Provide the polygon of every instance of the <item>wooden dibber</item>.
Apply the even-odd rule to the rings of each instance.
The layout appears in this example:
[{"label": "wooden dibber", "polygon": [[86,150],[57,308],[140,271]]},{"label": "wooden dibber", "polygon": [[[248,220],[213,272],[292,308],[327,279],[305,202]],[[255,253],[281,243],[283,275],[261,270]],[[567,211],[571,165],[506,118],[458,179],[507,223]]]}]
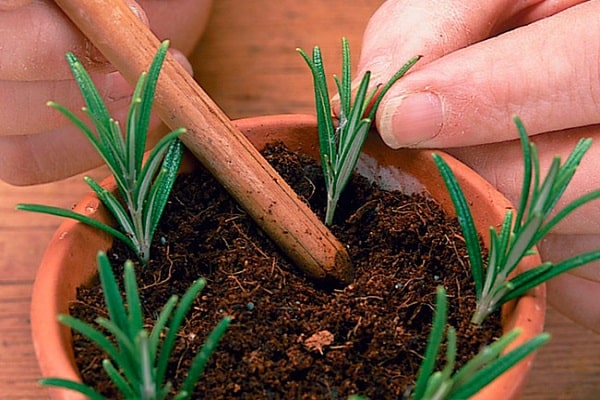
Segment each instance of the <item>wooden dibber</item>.
[{"label": "wooden dibber", "polygon": [[[184,144],[220,182],[258,224],[305,273],[317,279],[349,283],[353,275],[353,270],[345,248],[293,191],[176,60],[167,55],[156,89],[155,101],[162,120],[171,128],[186,127],[188,132],[181,137]],[[122,0],[55,0],[60,7],[77,26],[130,83],[135,84],[140,74],[148,68],[160,44],[159,40],[134,14]]]}]

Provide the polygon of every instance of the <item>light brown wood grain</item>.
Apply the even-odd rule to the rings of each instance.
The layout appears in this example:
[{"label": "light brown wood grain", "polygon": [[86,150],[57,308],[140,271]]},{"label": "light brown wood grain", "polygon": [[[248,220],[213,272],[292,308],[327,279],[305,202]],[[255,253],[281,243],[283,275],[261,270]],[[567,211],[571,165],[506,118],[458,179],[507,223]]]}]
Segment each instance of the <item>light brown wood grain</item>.
[{"label": "light brown wood grain", "polygon": [[[356,60],[359,53],[362,31],[369,16],[381,1],[307,0],[300,2],[289,0],[254,0],[250,1],[216,0],[209,28],[193,59],[197,78],[207,92],[231,118],[254,115],[295,112],[300,113],[312,112],[313,106],[310,74],[294,49],[298,46],[308,50],[317,43],[321,46],[329,69],[328,74],[339,73],[341,35],[348,36]],[[78,200],[88,189],[79,176],[57,183],[26,188],[16,188],[0,183],[0,399],[47,399],[46,392],[35,383],[39,377],[29,332],[29,300],[36,269],[45,247],[61,220],[14,211],[16,202],[39,202],[68,207]],[[572,399],[597,400],[600,386],[600,336],[579,327],[550,309],[547,316],[547,331],[553,335],[552,341],[539,352],[523,397],[527,400]],[[106,170],[91,171],[95,177],[105,176]]]}]

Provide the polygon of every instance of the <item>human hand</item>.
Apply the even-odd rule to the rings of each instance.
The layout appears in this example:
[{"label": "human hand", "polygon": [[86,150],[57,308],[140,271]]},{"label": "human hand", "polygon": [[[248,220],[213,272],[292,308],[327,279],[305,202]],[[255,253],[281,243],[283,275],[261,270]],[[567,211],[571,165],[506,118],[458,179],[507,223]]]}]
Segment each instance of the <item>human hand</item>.
[{"label": "human hand", "polygon": [[[479,172],[516,204],[522,180],[522,157],[512,116],[516,114],[521,118],[539,149],[542,168],[546,169],[555,153],[565,158],[579,137],[592,137],[596,142],[600,140],[600,80],[598,76],[598,47],[600,1],[498,1],[479,3],[445,0],[434,4],[410,0],[389,0],[372,18],[365,34],[358,76],[368,70],[373,72],[373,83],[385,81],[411,57],[417,54],[424,55],[418,64],[388,92],[380,106],[376,122],[382,138],[391,147],[429,147],[444,148]],[[600,303],[597,298],[600,287],[600,263],[595,263],[559,277],[548,284],[548,297],[551,304],[573,319],[600,332]],[[588,205],[557,226],[538,248],[545,260],[558,261],[574,254],[600,248],[600,205],[596,202]],[[600,157],[599,143],[595,143],[589,151],[558,208],[589,191],[600,187],[600,172],[597,167]]]},{"label": "human hand", "polygon": [[[101,160],[84,136],[62,115],[45,104],[51,99],[74,111],[83,107],[82,97],[65,60],[65,53],[71,51],[80,59],[93,78],[113,117],[118,120],[125,120],[133,89],[68,19],[51,0],[0,0],[0,94],[0,179],[19,185],[34,184],[61,179],[100,165]],[[191,73],[191,67],[185,57],[192,51],[204,28],[210,8],[211,0],[173,0],[167,1],[145,0],[126,0],[130,7],[153,31],[159,38],[171,40],[172,53]],[[151,123],[149,145],[158,140],[160,121],[155,116]]]}]

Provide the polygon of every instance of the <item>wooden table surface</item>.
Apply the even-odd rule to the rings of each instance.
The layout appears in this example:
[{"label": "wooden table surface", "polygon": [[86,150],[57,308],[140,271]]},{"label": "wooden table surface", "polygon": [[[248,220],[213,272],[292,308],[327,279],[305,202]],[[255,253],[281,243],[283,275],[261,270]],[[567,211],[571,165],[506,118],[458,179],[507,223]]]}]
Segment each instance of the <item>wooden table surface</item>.
[{"label": "wooden table surface", "polygon": [[[301,47],[307,50],[317,43],[322,47],[330,75],[339,71],[339,41],[342,36],[347,36],[355,55],[359,54],[361,35],[368,18],[381,1],[305,0],[301,2],[290,0],[257,0],[251,1],[217,0],[208,30],[195,55],[196,76],[208,92],[232,118],[254,115],[282,113],[311,113],[313,108],[310,77],[307,68],[293,49]],[[29,214],[15,211],[14,204],[21,202],[34,202],[70,207],[88,190],[80,175],[61,182],[25,188],[14,187],[0,183],[0,399],[47,399],[45,391],[36,384],[39,375],[29,331],[29,307],[33,281],[46,244],[60,222],[57,218]],[[547,330],[553,337],[552,341],[540,351],[525,390],[524,399],[597,399],[600,395],[600,336],[579,327],[550,309],[547,316]],[[104,177],[107,171],[101,168],[87,173],[94,177]]]}]

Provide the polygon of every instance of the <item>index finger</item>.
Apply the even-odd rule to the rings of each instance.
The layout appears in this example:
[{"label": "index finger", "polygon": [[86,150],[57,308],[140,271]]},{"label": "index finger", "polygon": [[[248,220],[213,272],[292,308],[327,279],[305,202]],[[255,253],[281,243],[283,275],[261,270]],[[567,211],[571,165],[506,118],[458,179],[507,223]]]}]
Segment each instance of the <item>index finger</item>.
[{"label": "index finger", "polygon": [[33,1],[31,0],[0,0],[0,11],[7,11],[16,9],[23,6],[27,5]]},{"label": "index finger", "polygon": [[455,147],[511,140],[517,137],[512,125],[512,115],[519,115],[526,124],[530,135],[600,123],[597,108],[597,99],[600,92],[600,80],[597,75],[597,39],[600,29],[596,16],[600,6],[598,2],[585,2],[553,16],[458,50],[444,56],[410,73],[393,87],[382,101],[377,122],[381,137],[392,147]]}]

